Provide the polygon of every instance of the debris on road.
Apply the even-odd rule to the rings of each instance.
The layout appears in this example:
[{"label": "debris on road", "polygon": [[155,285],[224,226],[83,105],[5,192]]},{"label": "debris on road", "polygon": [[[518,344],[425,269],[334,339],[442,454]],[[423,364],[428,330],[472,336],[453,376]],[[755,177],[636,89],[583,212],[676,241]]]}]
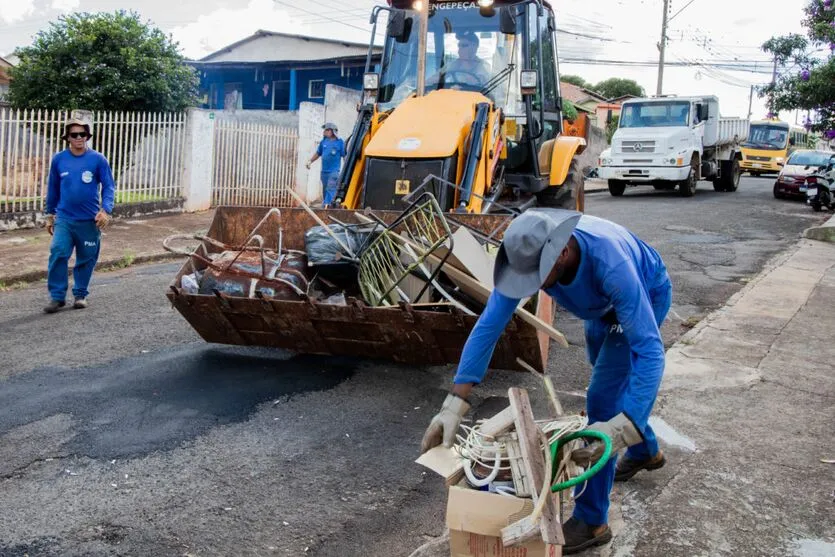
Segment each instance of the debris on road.
[{"label": "debris on road", "polygon": [[[471,427],[462,425],[455,444],[451,449],[440,445],[424,453],[416,462],[440,475],[449,489],[446,521],[450,534],[449,544],[453,555],[464,557],[472,555],[472,547],[490,547],[494,554],[504,554],[504,548],[517,548],[533,555],[549,555],[552,548],[565,543],[559,520],[560,495],[564,502],[571,488],[584,482],[599,471],[609,458],[613,442],[602,432],[585,430],[587,419],[580,415],[563,415],[555,393],[548,389],[552,415],[544,420],[535,420],[526,389],[512,388],[508,391],[510,406],[494,416]],[[586,442],[600,442],[603,447],[602,456],[584,468],[572,461],[572,453]]]},{"label": "debris on road", "polygon": [[[444,214],[432,194],[424,193],[402,211],[313,210],[300,200],[301,208],[279,210],[253,207],[220,207],[206,236],[173,235],[162,242],[166,250],[188,257],[169,288],[168,299],[207,342],[277,347],[304,353],[366,357],[370,355],[407,364],[438,365],[454,363],[491,292],[494,252],[513,215]],[[492,368],[524,371],[516,359],[528,360],[539,373],[545,368],[550,340],[567,347],[565,337],[552,326],[554,302],[543,292],[521,304],[493,355]],[[174,240],[199,240],[199,244],[193,251],[171,247]]]}]

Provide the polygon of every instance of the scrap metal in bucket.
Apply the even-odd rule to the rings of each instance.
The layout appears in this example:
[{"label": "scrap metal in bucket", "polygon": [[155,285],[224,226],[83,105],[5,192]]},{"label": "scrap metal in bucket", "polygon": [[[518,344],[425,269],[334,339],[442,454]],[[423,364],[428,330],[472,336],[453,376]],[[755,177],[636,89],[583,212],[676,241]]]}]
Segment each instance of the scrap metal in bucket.
[{"label": "scrap metal in bucket", "polygon": [[[422,196],[380,233],[360,255],[359,286],[366,301],[373,306],[397,304],[401,301],[413,302],[421,298],[432,283],[439,289],[435,280],[452,250],[452,232],[434,196],[427,193]],[[425,282],[413,300],[399,285],[411,274],[416,274]],[[441,259],[441,263],[430,272],[425,263],[428,256],[447,243],[449,249]]]},{"label": "scrap metal in bucket", "polygon": [[[197,270],[181,277],[181,287],[192,293],[206,294],[221,293],[230,296],[244,297],[267,296],[280,299],[296,299],[307,294],[310,288],[310,282],[306,272],[307,265],[305,253],[293,250],[282,250],[281,213],[275,208],[269,211],[248,236],[242,246],[230,246],[203,235],[172,235],[164,240],[163,246],[169,251],[186,255],[200,262],[206,267],[203,271]],[[197,251],[187,252],[171,247],[171,241],[184,239],[195,239],[223,250],[220,254],[204,255]],[[278,252],[264,247],[264,238],[257,233],[265,223],[274,217],[278,222]]]}]

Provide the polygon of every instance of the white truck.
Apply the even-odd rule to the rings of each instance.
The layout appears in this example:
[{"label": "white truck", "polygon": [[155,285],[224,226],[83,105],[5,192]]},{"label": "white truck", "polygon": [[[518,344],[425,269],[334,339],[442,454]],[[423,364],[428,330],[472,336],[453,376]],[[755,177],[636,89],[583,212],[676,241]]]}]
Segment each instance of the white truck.
[{"label": "white truck", "polygon": [[651,185],[658,190],[674,190],[677,186],[681,197],[694,196],[698,180],[712,180],[714,189],[720,192],[732,192],[737,190],[740,177],[741,144],[748,136],[749,120],[740,118],[720,118],[718,98],[714,96],[701,96],[685,97],[663,96],[659,97],[630,99],[622,104],[618,128],[613,135],[611,147],[602,152],[599,161],[599,177],[608,180],[608,188],[612,196],[622,196],[626,186]]}]

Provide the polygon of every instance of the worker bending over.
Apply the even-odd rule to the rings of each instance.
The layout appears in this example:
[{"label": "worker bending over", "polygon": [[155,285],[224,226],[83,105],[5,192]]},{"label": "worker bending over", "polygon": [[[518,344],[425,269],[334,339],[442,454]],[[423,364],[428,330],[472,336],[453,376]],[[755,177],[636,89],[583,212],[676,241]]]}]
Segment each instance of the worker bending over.
[{"label": "worker bending over", "polygon": [[[609,495],[615,479],[625,481],[642,469],[651,470],[663,467],[665,460],[648,420],[661,382],[666,356],[659,328],[671,305],[672,287],[667,271],[659,254],[625,228],[609,221],[562,209],[530,209],[515,219],[507,230],[497,255],[494,273],[495,288],[463,349],[453,388],[429,426],[421,443],[423,452],[441,443],[451,448],[463,415],[471,408],[467,400],[473,385],[482,382],[497,342],[521,300],[543,290],[567,310],[584,321],[587,356],[593,368],[586,402],[590,428],[601,431],[612,439],[612,456],[625,447],[629,448],[616,465],[613,457],[588,483],[576,500],[573,516],[563,525],[566,543],[562,550],[569,554],[609,542],[612,536],[608,524]],[[571,454],[573,459],[586,467],[603,455],[603,444],[596,442]]]}]

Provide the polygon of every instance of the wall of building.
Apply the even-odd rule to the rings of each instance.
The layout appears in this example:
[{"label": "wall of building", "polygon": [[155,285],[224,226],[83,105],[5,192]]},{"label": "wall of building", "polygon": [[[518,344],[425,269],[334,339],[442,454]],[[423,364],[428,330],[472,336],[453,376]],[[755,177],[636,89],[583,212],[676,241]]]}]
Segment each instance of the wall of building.
[{"label": "wall of building", "polygon": [[324,93],[326,85],[334,85],[359,91],[362,87],[364,63],[355,61],[350,63],[326,61],[318,65],[292,68],[276,64],[264,64],[257,67],[238,68],[230,67],[205,67],[199,69],[201,108],[221,110],[298,110],[301,102],[325,103]]}]

